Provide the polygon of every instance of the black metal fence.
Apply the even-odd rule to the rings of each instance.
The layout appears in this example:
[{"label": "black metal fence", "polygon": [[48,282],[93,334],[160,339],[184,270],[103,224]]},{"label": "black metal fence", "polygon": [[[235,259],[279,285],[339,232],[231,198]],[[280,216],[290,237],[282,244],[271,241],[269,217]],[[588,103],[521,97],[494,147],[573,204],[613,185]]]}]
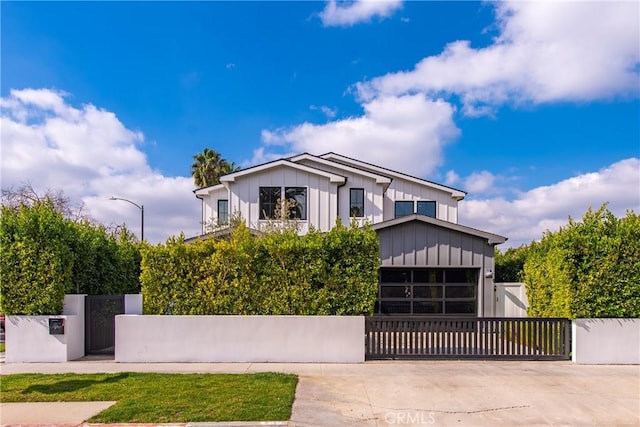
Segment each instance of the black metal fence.
[{"label": "black metal fence", "polygon": [[556,318],[481,318],[459,317],[424,317],[377,316],[366,318],[365,356],[367,360],[382,359],[489,359],[534,360],[569,360],[570,356],[571,323],[569,319]]}]

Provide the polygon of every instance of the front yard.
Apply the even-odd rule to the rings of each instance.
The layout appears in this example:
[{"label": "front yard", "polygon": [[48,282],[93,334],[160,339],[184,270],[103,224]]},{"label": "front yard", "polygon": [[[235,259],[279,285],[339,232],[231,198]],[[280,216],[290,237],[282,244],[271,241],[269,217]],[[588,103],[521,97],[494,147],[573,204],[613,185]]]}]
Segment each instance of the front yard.
[{"label": "front yard", "polygon": [[58,374],[54,375],[32,374],[5,375],[1,377],[0,402],[105,401],[117,401],[117,403],[87,421],[96,423],[160,423],[222,421],[264,421],[289,420],[298,379],[295,375],[272,373],[242,374],[168,374],[146,373],[119,373],[115,374]]}]

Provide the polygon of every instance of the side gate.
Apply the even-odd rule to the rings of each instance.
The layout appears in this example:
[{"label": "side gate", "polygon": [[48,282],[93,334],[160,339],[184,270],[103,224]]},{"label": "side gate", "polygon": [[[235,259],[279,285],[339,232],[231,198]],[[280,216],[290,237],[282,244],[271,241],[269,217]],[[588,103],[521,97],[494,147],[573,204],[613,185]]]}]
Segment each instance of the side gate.
[{"label": "side gate", "polygon": [[571,321],[567,319],[555,318],[503,318],[431,317],[425,318],[390,316],[366,317],[365,356],[366,360],[385,359],[479,359],[526,360],[570,360]]},{"label": "side gate", "polygon": [[115,316],[119,314],[124,314],[124,295],[90,295],[85,297],[85,354],[114,354],[115,348]]}]

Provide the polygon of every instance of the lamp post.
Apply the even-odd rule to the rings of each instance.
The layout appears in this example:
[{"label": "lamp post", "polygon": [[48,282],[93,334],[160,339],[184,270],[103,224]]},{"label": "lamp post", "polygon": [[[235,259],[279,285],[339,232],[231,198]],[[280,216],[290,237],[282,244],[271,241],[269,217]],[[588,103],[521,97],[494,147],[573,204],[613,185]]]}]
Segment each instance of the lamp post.
[{"label": "lamp post", "polygon": [[127,202],[133,205],[139,209],[140,209],[141,213],[141,241],[144,241],[144,205],[139,205],[135,203],[130,200],[113,196],[109,198],[111,199],[109,200],[119,200]]}]

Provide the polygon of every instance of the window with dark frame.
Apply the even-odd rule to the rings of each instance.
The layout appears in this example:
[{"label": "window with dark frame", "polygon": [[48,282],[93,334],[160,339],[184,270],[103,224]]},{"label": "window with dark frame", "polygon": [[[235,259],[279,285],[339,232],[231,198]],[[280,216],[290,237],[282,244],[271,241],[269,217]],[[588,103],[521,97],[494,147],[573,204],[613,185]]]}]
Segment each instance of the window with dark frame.
[{"label": "window with dark frame", "polygon": [[223,200],[218,200],[218,211],[217,209],[218,215],[218,221],[219,225],[228,224],[229,218],[228,204],[228,200],[221,199]]},{"label": "window with dark frame", "polygon": [[414,202],[412,201],[396,201],[395,204],[395,218],[398,218],[404,216],[410,215],[414,213]]},{"label": "window with dark frame", "polygon": [[470,268],[462,269],[394,268],[382,268],[379,273],[380,281],[377,300],[375,306],[375,314],[445,315],[476,315],[477,311],[479,270]]},{"label": "window with dark frame", "polygon": [[364,217],[364,188],[350,188],[350,209],[349,213],[350,217]]},{"label": "window with dark frame", "polygon": [[307,220],[307,187],[285,187],[285,196],[286,200],[290,202],[288,218],[293,219]]},{"label": "window with dark frame", "polygon": [[259,219],[264,220],[270,219],[274,219],[276,214],[277,206],[281,198],[281,187],[259,187]]},{"label": "window with dark frame", "polygon": [[418,201],[417,204],[417,214],[428,216],[434,218],[436,218],[436,202],[434,201]]}]

